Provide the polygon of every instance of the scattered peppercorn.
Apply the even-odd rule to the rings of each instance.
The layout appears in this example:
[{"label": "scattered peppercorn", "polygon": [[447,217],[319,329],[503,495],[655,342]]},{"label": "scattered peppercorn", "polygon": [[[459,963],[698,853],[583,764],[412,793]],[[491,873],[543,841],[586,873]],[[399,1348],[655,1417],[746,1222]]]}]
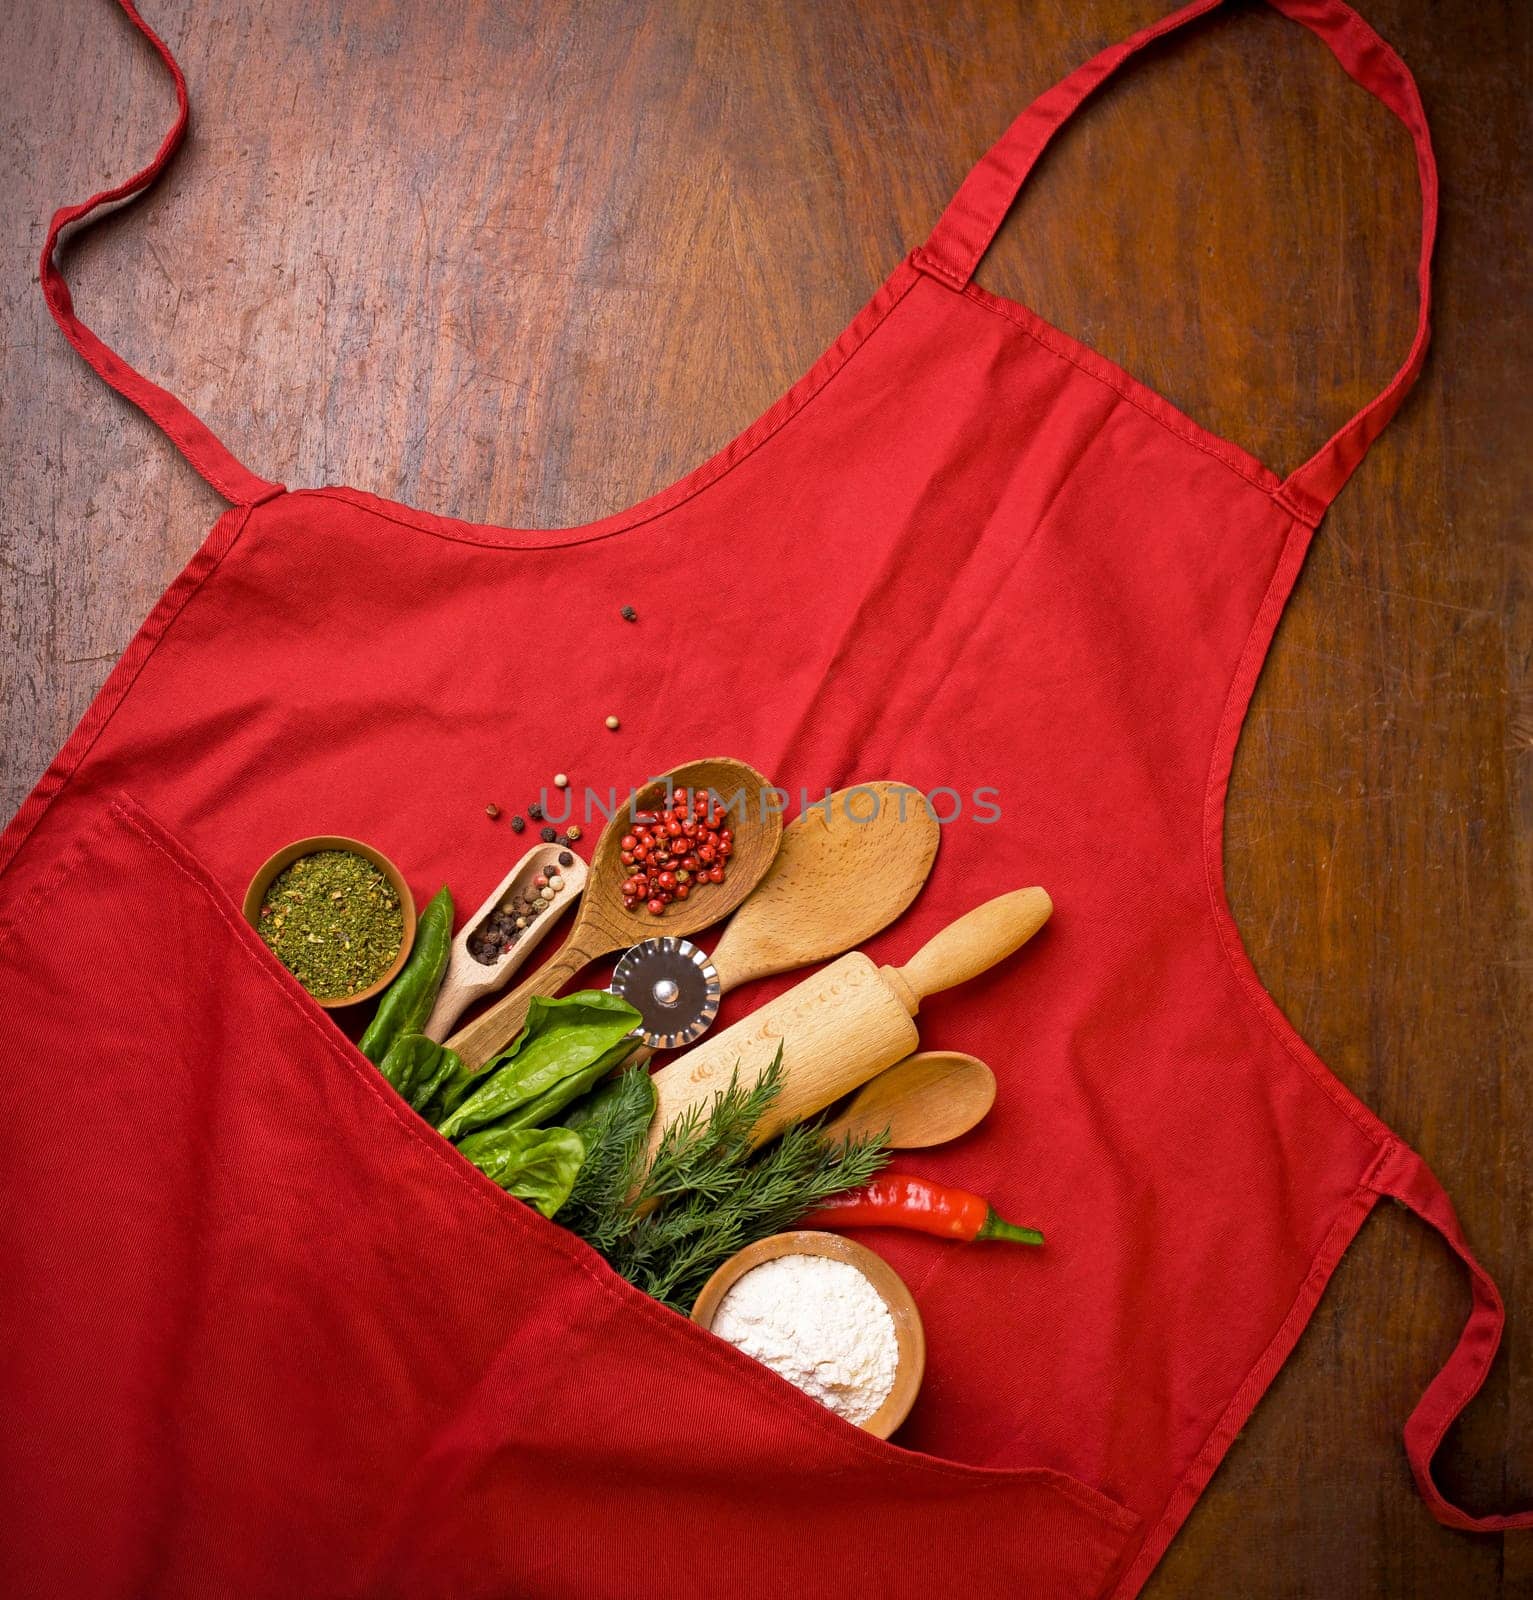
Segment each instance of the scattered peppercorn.
[{"label": "scattered peppercorn", "polygon": [[265,892],[260,913],[260,937],[309,992],[320,999],[338,999],[361,992],[380,978],[397,957],[403,938],[403,913],[398,896],[386,876],[366,858],[346,850],[322,850],[299,858],[275,877]]},{"label": "scattered peppercorn", "polygon": [[615,731],[621,726],[618,717],[614,715],[608,715],[605,720],[605,726],[610,730]]},{"label": "scattered peppercorn", "polygon": [[534,802],[527,807],[527,814],[532,820],[541,821],[544,816],[544,811],[540,803]]},{"label": "scattered peppercorn", "polygon": [[566,837],[568,842],[572,842],[578,840],[582,835],[582,830],[578,824],[573,824],[568,827]]},{"label": "scattered peppercorn", "polygon": [[638,620],[638,615],[635,609],[630,605],[626,605],[621,608],[620,614],[624,621],[635,622]]},{"label": "scattered peppercorn", "polygon": [[551,843],[555,841],[556,837],[556,830],[550,826],[544,826],[540,831],[540,837],[544,842]]},{"label": "scattered peppercorn", "polygon": [[554,779],[554,783],[557,788],[564,789],[568,787],[569,783],[568,777],[565,773],[561,772],[555,775]]},{"label": "scattered peppercorn", "polygon": [[521,834],[525,828],[525,820],[519,815],[513,815],[510,825],[514,833]]},{"label": "scattered peppercorn", "polygon": [[493,802],[486,805],[485,809],[485,813],[488,818],[493,821],[500,816],[500,808]]}]

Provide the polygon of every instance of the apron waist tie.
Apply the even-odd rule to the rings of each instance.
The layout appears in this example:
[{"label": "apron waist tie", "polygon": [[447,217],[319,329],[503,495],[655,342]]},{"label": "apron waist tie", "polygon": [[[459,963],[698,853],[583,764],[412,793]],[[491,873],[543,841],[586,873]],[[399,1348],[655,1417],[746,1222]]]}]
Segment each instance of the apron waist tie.
[{"label": "apron waist tie", "polygon": [[1446,1192],[1423,1158],[1407,1145],[1397,1144],[1370,1182],[1379,1194],[1397,1200],[1438,1232],[1469,1270],[1472,1294],[1471,1311],[1453,1352],[1426,1390],[1404,1427],[1405,1450],[1419,1491],[1436,1520],[1448,1527],[1481,1534],[1533,1529],[1533,1510],[1476,1517],[1449,1503],[1432,1478],[1432,1461],[1447,1431],[1482,1387],[1500,1343],[1505,1321],[1504,1305],[1492,1279],[1472,1254]]},{"label": "apron waist tie", "polygon": [[167,46],[140,16],[132,0],[118,0],[124,14],[153,47],[173,78],[178,114],[151,162],[121,183],[77,204],[56,211],[42,247],[39,272],[42,291],[51,314],[72,346],[109,386],[141,409],[174,442],[193,467],[232,505],[254,506],[283,492],[282,486],[259,477],[238,461],[195,414],[175,397],[137,372],[78,318],[55,251],[64,229],[85,220],[101,207],[137,196],[157,179],[181,143],[188,123],[188,99],[184,75]]}]

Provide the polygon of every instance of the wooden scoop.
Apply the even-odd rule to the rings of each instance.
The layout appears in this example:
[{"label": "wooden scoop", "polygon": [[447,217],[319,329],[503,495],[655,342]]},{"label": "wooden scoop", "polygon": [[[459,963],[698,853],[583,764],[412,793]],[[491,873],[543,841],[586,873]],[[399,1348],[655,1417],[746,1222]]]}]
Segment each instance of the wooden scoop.
[{"label": "wooden scoop", "polygon": [[[523,856],[464,925],[452,943],[449,964],[424,1031],[426,1037],[441,1042],[465,1009],[477,1000],[504,987],[564,913],[576,903],[586,883],[587,864],[571,849],[554,844],[540,844]],[[543,910],[531,915],[509,952],[503,953],[492,964],[481,963],[470,951],[468,943],[478,928],[518,892],[531,895],[534,879],[540,874],[560,880],[563,886]],[[570,867],[560,866],[560,855],[571,857]]]},{"label": "wooden scoop", "polygon": [[1053,906],[1045,890],[1035,887],[1004,894],[977,907],[940,932],[900,968],[877,967],[860,951],[845,955],[728,1028],[716,1032],[653,1076],[659,1102],[649,1141],[652,1152],[665,1126],[695,1106],[704,1114],[733,1077],[748,1087],[766,1071],[781,1047],[783,1068],[783,1090],[752,1136],[758,1144],[818,1112],[914,1051],[919,1039],[913,1019],[923,999],[981,974],[1024,944],[1047,921]]},{"label": "wooden scoop", "polygon": [[948,1142],[973,1129],[988,1113],[996,1096],[996,1080],[989,1066],[974,1056],[958,1052],[930,1051],[915,1053],[869,1080],[822,1130],[828,1139],[869,1138],[887,1131],[889,1146],[900,1149],[924,1148]]},{"label": "wooden scoop", "polygon": [[635,811],[659,804],[674,786],[712,791],[724,805],[731,806],[734,846],[725,882],[670,906],[662,917],[650,916],[641,906],[629,911],[623,906],[622,885],[631,872],[621,861],[621,839],[633,825],[630,807],[622,807],[604,827],[593,854],[585,893],[566,943],[527,980],[445,1041],[469,1068],[478,1069],[519,1032],[533,996],[554,996],[590,962],[659,934],[686,938],[732,913],[760,882],[778,851],[783,829],[781,814],[766,807],[767,779],[745,763],[727,758],[710,758],[681,765],[637,791]]}]

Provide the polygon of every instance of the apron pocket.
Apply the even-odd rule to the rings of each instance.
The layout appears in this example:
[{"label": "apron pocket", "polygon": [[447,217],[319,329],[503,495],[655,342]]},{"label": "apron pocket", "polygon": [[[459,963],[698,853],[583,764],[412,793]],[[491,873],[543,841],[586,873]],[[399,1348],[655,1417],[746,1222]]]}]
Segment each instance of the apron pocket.
[{"label": "apron pocket", "polygon": [[129,799],[112,802],[64,848],[46,882],[0,922],[0,1021],[10,1062],[0,1218],[0,1410],[0,1591],[9,1594],[496,1597],[946,1592],[960,1571],[966,1593],[1085,1600],[1108,1589],[1135,1541],[1138,1519],[1086,1485],[1050,1469],[982,1469],[944,1462],[871,1439],[738,1352],[630,1288],[577,1239],[502,1193],[412,1113],[275,960],[202,866]]}]

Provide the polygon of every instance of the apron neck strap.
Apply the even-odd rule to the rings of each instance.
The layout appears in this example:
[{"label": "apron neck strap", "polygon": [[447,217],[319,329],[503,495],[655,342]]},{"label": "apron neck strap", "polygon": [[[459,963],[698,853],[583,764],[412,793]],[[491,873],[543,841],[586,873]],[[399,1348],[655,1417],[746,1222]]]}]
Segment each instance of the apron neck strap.
[{"label": "apron neck strap", "polygon": [[[1421,370],[1429,339],[1430,267],[1437,220],[1437,174],[1426,119],[1413,77],[1397,55],[1360,16],[1339,0],[1267,0],[1275,9],[1308,28],[1325,44],[1350,76],[1382,102],[1410,131],[1416,153],[1422,201],[1422,237],[1418,273],[1420,318],[1409,354],[1386,388],[1281,485],[1276,497],[1300,520],[1314,526],[1401,404]],[[1045,147],[1083,101],[1132,56],[1157,40],[1217,8],[1223,0],[1194,0],[1188,5],[1091,59],[1033,102],[973,168],[916,257],[919,265],[957,290],[965,288]]]},{"label": "apron neck strap", "polygon": [[81,203],[59,209],[53,217],[41,252],[40,281],[49,309],[68,341],[109,386],[139,407],[169,436],[199,473],[231,504],[249,506],[280,493],[281,486],[259,478],[238,462],[203,423],[178,400],[131,368],[75,316],[69,290],[54,254],[61,232],[106,205],[136,196],[151,185],[171,159],[184,137],[188,120],[188,99],[184,76],[168,48],[140,16],[132,0],[118,0],[125,14],[155,49],[173,77],[177,101],[177,117],[150,164],[123,182]]}]

